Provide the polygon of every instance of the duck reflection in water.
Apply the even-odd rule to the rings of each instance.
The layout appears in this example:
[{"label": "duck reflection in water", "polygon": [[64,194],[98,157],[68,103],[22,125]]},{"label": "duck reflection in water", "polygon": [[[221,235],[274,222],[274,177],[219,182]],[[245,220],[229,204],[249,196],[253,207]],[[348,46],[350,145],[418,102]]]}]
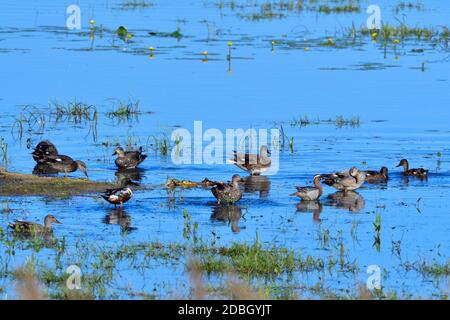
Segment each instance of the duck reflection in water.
[{"label": "duck reflection in water", "polygon": [[248,194],[259,193],[259,198],[263,199],[267,198],[269,194],[271,186],[271,183],[267,176],[249,176],[241,179],[243,180],[242,184],[244,188],[244,193],[250,193]]},{"label": "duck reflection in water", "polygon": [[348,210],[355,213],[360,211],[364,209],[365,205],[365,201],[363,197],[358,193],[354,191],[342,192],[344,191],[340,191],[335,193],[328,196],[327,199],[326,205]]},{"label": "duck reflection in water", "polygon": [[132,220],[130,215],[128,215],[124,209],[120,210],[121,209],[110,209],[108,213],[106,215],[102,220],[103,223],[113,225],[118,225],[120,226],[121,234],[127,234],[133,231],[137,230],[137,228],[133,227],[131,227]]},{"label": "duck reflection in water", "polygon": [[316,224],[317,223],[321,222],[320,215],[322,213],[323,209],[323,205],[318,201],[308,201],[302,200],[301,202],[296,205],[297,209],[297,212],[306,213],[313,213],[313,220]]},{"label": "duck reflection in water", "polygon": [[119,169],[115,174],[115,175],[117,179],[117,184],[122,186],[125,182],[129,184],[125,186],[133,185],[137,185],[141,182],[144,175],[144,171],[141,169],[136,168],[132,169]]},{"label": "duck reflection in water", "polygon": [[213,209],[212,213],[211,220],[216,221],[228,222],[231,226],[232,233],[240,233],[241,229],[238,224],[239,221],[242,216],[242,210],[239,206],[235,205],[216,205]]}]

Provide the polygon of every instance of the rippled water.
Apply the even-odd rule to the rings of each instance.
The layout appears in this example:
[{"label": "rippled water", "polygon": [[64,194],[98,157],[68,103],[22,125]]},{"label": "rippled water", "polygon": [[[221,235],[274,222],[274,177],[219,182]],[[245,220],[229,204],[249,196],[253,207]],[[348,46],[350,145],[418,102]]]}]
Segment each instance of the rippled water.
[{"label": "rippled water", "polygon": [[[34,197],[1,197],[2,203],[12,209],[12,213],[0,215],[0,226],[20,217],[39,222],[47,213],[55,214],[64,224],[55,228],[55,237],[66,237],[69,248],[80,238],[101,244],[130,243],[148,240],[169,243],[183,241],[183,209],[187,210],[198,225],[198,235],[209,239],[214,232],[219,243],[226,244],[235,241],[252,243],[257,234],[263,243],[280,245],[318,256],[328,256],[329,249],[322,247],[318,238],[319,230],[329,230],[333,237],[342,236],[351,260],[356,259],[361,269],[354,280],[337,275],[328,278],[331,288],[342,289],[367,280],[366,266],[379,265],[384,270],[383,286],[390,290],[428,297],[448,291],[448,282],[442,277],[437,281],[401,267],[402,263],[419,259],[447,262],[449,250],[449,184],[450,129],[448,123],[450,52],[447,47],[413,39],[403,41],[394,52],[391,45],[385,58],[382,45],[365,38],[355,41],[341,40],[344,29],[365,24],[365,1],[361,2],[362,12],[357,14],[327,15],[312,12],[292,13],[282,20],[252,21],[239,18],[239,10],[221,9],[200,1],[157,1],[150,9],[120,10],[120,1],[86,1],[81,4],[83,31],[68,31],[65,27],[65,3],[23,1],[0,4],[0,56],[1,60],[0,135],[8,144],[8,170],[30,174],[34,164],[28,148],[44,138],[53,141],[62,153],[87,162],[91,180],[115,181],[116,169],[111,155],[114,143],[144,145],[149,155],[139,171],[141,183],[150,188],[137,192],[121,214],[94,195],[61,199]],[[294,137],[294,152],[287,148],[280,153],[280,170],[276,175],[257,178],[256,183],[247,187],[243,200],[229,210],[239,219],[231,223],[221,221],[225,209],[216,206],[210,191],[204,189],[178,190],[172,195],[163,187],[167,177],[200,181],[206,177],[215,180],[228,180],[235,173],[244,174],[232,165],[174,165],[169,158],[152,151],[153,135],[169,134],[174,127],[192,129],[195,120],[203,121],[203,128],[279,128],[282,124],[288,138]],[[346,198],[328,199],[329,195],[336,197],[335,190],[327,187],[320,206],[308,207],[289,195],[300,185],[310,184],[314,174],[346,169],[352,166],[367,169],[389,168],[391,179],[386,185],[366,185]],[[41,110],[47,117],[49,101],[71,102],[75,99],[97,106],[98,122],[48,118],[43,126],[26,127],[21,140],[14,124],[21,114],[27,116],[31,110]],[[170,266],[158,265],[146,274],[147,281],[144,285],[128,266],[123,267],[123,282],[144,291],[162,285],[161,298],[171,297],[171,286],[182,287],[187,278],[182,265]],[[424,11],[408,10],[404,17],[393,10],[397,1],[381,1],[383,19],[395,24],[397,19],[405,19],[410,26],[436,27],[447,24],[450,4],[427,0]],[[106,115],[114,108],[114,98],[126,101],[129,97],[139,101],[142,115],[121,122]],[[413,166],[430,168],[429,181],[405,180],[396,166],[401,158],[408,158]],[[359,125],[338,127],[333,121],[304,126],[292,125],[293,120],[306,115],[312,121],[334,119],[340,115],[347,119],[360,117]],[[109,32],[124,24],[135,36],[126,44]],[[382,216],[381,246],[378,251],[374,245],[373,224],[378,213]],[[148,32],[173,32],[178,26],[185,37],[179,39],[148,35]],[[89,36],[89,19],[104,27],[104,34],[96,33],[93,43]],[[31,254],[30,250],[16,251],[12,263],[18,266]],[[321,45],[329,36],[342,45],[337,48]],[[401,241],[401,256],[395,256],[392,242]],[[11,282],[0,280],[9,295],[14,295]],[[231,62],[227,60],[228,41],[233,41]],[[40,256],[55,254],[50,248],[39,252]],[[149,58],[149,45],[155,47],[154,58]],[[208,50],[207,63],[201,53]]]}]

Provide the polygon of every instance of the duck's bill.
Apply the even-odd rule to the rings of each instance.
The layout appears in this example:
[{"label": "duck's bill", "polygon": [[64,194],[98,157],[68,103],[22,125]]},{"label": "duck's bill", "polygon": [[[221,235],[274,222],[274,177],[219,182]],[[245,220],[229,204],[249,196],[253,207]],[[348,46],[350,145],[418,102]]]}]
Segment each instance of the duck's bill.
[{"label": "duck's bill", "polygon": [[117,155],[117,154],[116,150],[112,155],[113,156]]},{"label": "duck's bill", "polygon": [[268,155],[271,155],[271,151],[269,150],[267,150]]},{"label": "duck's bill", "polygon": [[399,164],[395,167],[400,167],[402,165],[400,164]]},{"label": "duck's bill", "polygon": [[59,220],[55,220],[54,223],[56,224],[60,224],[61,225],[62,224]]}]

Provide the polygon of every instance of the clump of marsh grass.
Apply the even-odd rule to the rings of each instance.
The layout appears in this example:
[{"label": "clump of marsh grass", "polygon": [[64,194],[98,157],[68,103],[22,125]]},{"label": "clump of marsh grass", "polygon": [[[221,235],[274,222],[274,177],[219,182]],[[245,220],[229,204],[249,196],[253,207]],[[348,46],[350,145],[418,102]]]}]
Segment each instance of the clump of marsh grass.
[{"label": "clump of marsh grass", "polygon": [[1,161],[2,159],[2,164],[6,166],[8,161],[8,144],[3,137],[2,139],[1,137],[0,142],[0,151],[2,152]]},{"label": "clump of marsh grass", "polygon": [[110,118],[129,119],[132,117],[136,117],[140,115],[141,113],[139,105],[140,101],[138,100],[134,100],[130,98],[125,102],[120,100],[116,100],[116,105],[112,111],[106,113],[106,116]]},{"label": "clump of marsh grass", "polygon": [[52,113],[56,116],[56,120],[58,121],[62,119],[72,119],[76,123],[80,122],[83,120],[92,120],[97,114],[97,110],[95,106],[86,103],[81,101],[77,101],[76,97],[75,99],[66,103],[62,103],[55,101],[50,102],[49,106]]},{"label": "clump of marsh grass", "polygon": [[35,274],[35,267],[33,259],[29,259],[24,266],[14,271],[13,275],[17,282],[16,285],[16,290],[18,298],[22,300],[42,300],[49,299],[45,291],[44,291]]}]

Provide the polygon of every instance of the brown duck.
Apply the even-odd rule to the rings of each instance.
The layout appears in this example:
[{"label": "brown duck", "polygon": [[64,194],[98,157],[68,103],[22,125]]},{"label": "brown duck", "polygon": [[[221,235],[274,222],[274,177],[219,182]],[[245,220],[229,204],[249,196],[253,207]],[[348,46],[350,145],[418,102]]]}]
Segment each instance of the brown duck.
[{"label": "brown duck", "polygon": [[58,155],[58,151],[55,145],[49,141],[48,140],[44,140],[44,141],[39,142],[32,153],[33,158],[37,163],[45,158],[45,157],[50,156],[56,156]]},{"label": "brown duck", "polygon": [[241,169],[248,172],[252,175],[259,175],[270,169],[271,163],[271,159],[269,158],[270,152],[266,145],[261,146],[259,155],[257,154],[253,154],[239,153],[234,151],[233,159],[228,160],[234,164]]},{"label": "brown duck", "polygon": [[380,171],[371,171],[373,170],[361,171],[366,175],[365,179],[367,182],[384,181],[388,181],[389,178],[388,173],[388,168],[386,167],[382,167]]},{"label": "brown duck", "polygon": [[44,219],[44,226],[37,223],[26,221],[21,220],[17,220],[13,223],[8,223],[9,227],[14,230],[14,232],[21,234],[28,235],[40,235],[52,233],[52,223],[61,224],[56,218],[55,216],[51,215],[47,215]]},{"label": "brown duck", "polygon": [[413,176],[421,178],[426,178],[428,175],[429,170],[422,168],[417,168],[409,169],[409,164],[408,160],[404,159],[403,158],[397,166],[398,167],[403,167],[404,170],[403,173],[404,176]]},{"label": "brown duck", "polygon": [[211,190],[212,194],[214,195],[217,200],[219,204],[225,202],[223,203],[233,204],[241,199],[243,194],[238,183],[242,181],[239,175],[233,175],[231,182],[232,183],[215,182],[215,186]]},{"label": "brown duck", "polygon": [[314,201],[320,198],[323,193],[323,188],[320,181],[321,177],[320,175],[316,175],[313,180],[314,186],[298,187],[296,187],[297,191],[293,194],[290,195],[293,196],[297,196],[306,201]]},{"label": "brown duck", "polygon": [[136,151],[126,151],[121,147],[117,147],[114,152],[113,156],[117,155],[117,157],[115,161],[116,166],[121,169],[133,169],[135,168],[144,161],[147,157],[147,155],[142,154],[142,147],[140,147],[140,149]]},{"label": "brown duck", "polygon": [[69,172],[74,172],[79,170],[88,177],[87,169],[86,165],[83,161],[77,160],[73,160],[71,157],[63,155],[49,155],[40,160],[32,172],[39,174],[51,174],[64,173],[66,178]]}]

